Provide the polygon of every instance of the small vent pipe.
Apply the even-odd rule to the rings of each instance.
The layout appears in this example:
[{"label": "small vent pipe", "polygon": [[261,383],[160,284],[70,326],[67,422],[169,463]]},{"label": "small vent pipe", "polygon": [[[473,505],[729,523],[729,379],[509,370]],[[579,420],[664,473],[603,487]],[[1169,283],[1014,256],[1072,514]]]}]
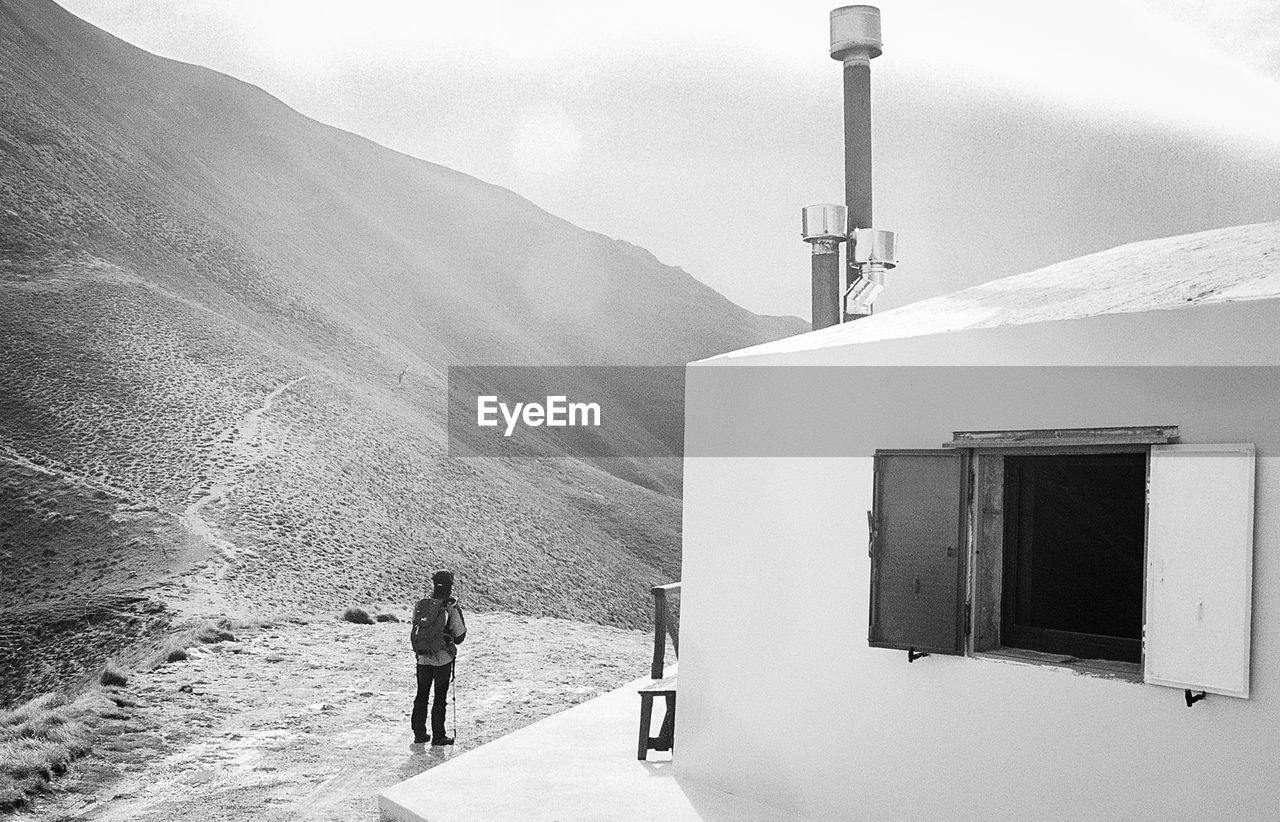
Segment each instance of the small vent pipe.
[{"label": "small vent pipe", "polygon": [[812,291],[812,329],[817,330],[837,324],[841,321],[841,284],[840,243],[846,240],[847,213],[845,206],[834,204],[819,204],[805,207],[802,212],[802,238],[811,245]]}]

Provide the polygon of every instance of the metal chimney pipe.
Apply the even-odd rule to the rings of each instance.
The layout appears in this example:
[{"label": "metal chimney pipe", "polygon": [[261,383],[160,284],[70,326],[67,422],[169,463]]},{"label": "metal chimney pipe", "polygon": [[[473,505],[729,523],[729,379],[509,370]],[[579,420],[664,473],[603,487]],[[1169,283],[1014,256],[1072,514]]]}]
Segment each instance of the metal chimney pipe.
[{"label": "metal chimney pipe", "polygon": [[847,222],[847,212],[845,206],[832,204],[806,206],[802,211],[802,238],[811,245],[812,289],[812,329],[817,330],[838,324],[841,320],[841,284],[840,243],[844,241]]},{"label": "metal chimney pipe", "polygon": [[831,42],[830,53],[832,58],[843,61],[845,162],[845,184],[850,232],[859,228],[870,228],[873,224],[870,60],[882,54],[880,10],[874,6],[854,5],[834,9],[830,14]]},{"label": "metal chimney pipe", "polygon": [[883,53],[880,10],[875,6],[853,5],[834,9],[830,14],[830,56],[843,62],[844,100],[845,177],[849,248],[847,255],[848,286],[845,293],[844,321],[870,315],[873,301],[883,288],[883,272],[896,265],[893,233],[873,230],[872,155],[870,61]]}]

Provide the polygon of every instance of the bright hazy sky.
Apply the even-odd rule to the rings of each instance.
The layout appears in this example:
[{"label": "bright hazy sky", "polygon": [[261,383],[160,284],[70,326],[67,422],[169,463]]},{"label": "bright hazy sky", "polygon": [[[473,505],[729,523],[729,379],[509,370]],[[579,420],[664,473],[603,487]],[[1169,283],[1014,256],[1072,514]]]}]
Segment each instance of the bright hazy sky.
[{"label": "bright hazy sky", "polygon": [[[808,203],[841,200],[840,69],[826,54],[829,0],[723,4],[691,0],[444,3],[405,0],[60,0],[71,12],[149,51],[216,69],[260,86],[309,116],[505,187],[583,227],[639,244],[757,312],[808,315],[808,251],[798,239],[799,208]],[[1080,118],[1115,118],[1193,135],[1196,140],[1273,152],[1280,146],[1280,4],[1270,0],[1078,0],[1069,4],[1012,0],[883,0],[885,55],[873,63],[877,113],[884,94],[910,94],[914,84],[958,97],[1025,99]],[[877,160],[896,149],[877,137]],[[877,173],[877,188],[894,183]]]}]

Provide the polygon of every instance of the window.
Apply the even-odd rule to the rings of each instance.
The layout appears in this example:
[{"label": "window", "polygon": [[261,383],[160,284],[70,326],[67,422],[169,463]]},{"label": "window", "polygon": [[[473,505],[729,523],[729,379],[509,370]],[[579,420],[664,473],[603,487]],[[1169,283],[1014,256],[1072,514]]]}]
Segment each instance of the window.
[{"label": "window", "polygon": [[1141,645],[1146,466],[1145,453],[1003,455],[1004,535],[1001,623],[1001,645],[1083,658],[1139,662]]},{"label": "window", "polygon": [[921,653],[1015,656],[1029,661],[1132,673],[1151,683],[1247,697],[1252,556],[1254,452],[1250,445],[1176,445],[1177,427],[960,433],[942,449],[877,451],[870,529],[871,581],[870,645]]}]

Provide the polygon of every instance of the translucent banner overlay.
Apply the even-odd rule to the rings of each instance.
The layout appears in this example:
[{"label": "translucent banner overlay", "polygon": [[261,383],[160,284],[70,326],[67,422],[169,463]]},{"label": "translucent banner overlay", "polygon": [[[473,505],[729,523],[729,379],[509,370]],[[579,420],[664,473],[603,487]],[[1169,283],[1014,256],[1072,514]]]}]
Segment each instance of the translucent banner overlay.
[{"label": "translucent banner overlay", "polygon": [[451,366],[448,370],[448,450],[451,456],[507,457],[679,457],[683,451],[685,367],[613,366],[560,367],[556,366],[467,367]]},{"label": "translucent banner overlay", "polygon": [[968,367],[743,366],[625,367],[450,367],[449,372],[449,450],[455,456],[546,457],[866,457],[883,448],[936,448],[946,446],[961,432],[1176,428],[1171,443],[1255,443],[1260,455],[1274,453],[1280,424],[1280,366]]}]

